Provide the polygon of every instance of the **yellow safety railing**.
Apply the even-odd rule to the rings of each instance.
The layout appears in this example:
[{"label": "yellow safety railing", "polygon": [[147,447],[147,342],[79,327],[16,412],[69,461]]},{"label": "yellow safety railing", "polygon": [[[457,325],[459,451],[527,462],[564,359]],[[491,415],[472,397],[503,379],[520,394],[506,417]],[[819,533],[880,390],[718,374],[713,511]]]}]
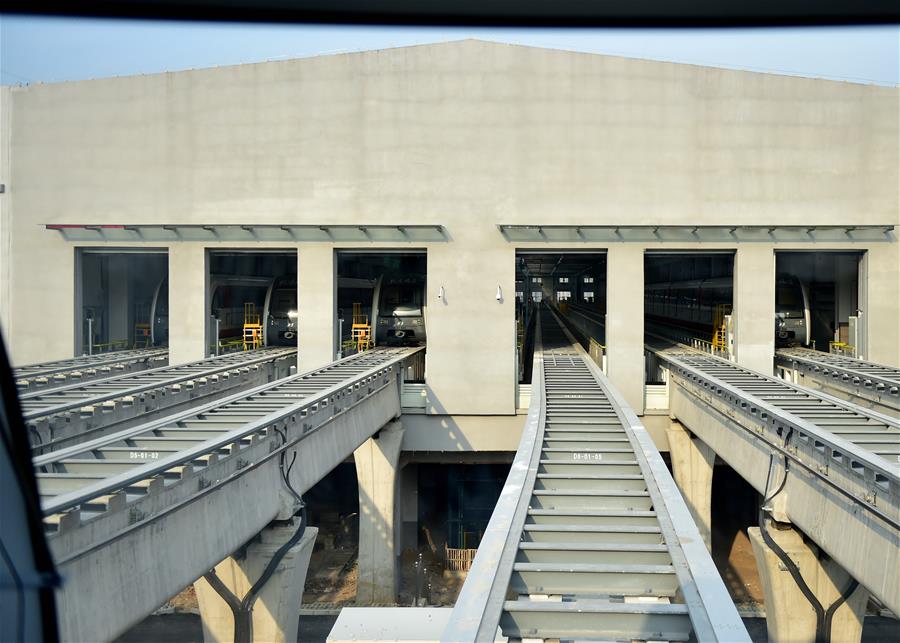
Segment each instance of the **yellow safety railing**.
[{"label": "yellow safety railing", "polygon": [[262,344],[262,326],[260,322],[260,315],[256,308],[256,304],[251,302],[246,302],[244,305],[243,344],[243,350],[250,350],[259,348]]},{"label": "yellow safety railing", "polygon": [[829,341],[829,353],[852,357],[856,357],[856,347],[845,342],[841,342]]},{"label": "yellow safety railing", "polygon": [[727,351],[727,333],[725,316],[732,314],[732,307],[730,304],[716,304],[714,311],[714,315],[713,326],[714,330],[711,343],[714,351]]},{"label": "yellow safety railing", "polygon": [[604,367],[603,359],[605,354],[606,346],[600,343],[593,338],[589,338],[589,353],[594,362],[603,369]]},{"label": "yellow safety railing", "polygon": [[374,339],[372,336],[372,330],[367,315],[361,313],[361,303],[353,303],[353,313],[351,331],[351,347],[354,346],[358,352],[362,352],[371,348],[374,346]]}]

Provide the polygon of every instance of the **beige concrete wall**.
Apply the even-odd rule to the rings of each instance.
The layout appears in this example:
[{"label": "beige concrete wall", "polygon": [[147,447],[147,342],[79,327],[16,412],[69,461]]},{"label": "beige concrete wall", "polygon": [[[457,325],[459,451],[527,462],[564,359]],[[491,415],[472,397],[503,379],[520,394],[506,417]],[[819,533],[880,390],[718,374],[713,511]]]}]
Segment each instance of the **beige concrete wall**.
[{"label": "beige concrete wall", "polygon": [[636,413],[642,414],[644,409],[644,297],[643,293],[644,271],[644,249],[640,245],[622,244],[609,248],[607,263],[608,282],[607,289],[607,327],[606,332],[608,377]]},{"label": "beige concrete wall", "polygon": [[169,249],[169,364],[176,364],[199,360],[206,356],[206,326],[209,316],[206,309],[206,251],[200,244],[172,244]]},{"label": "beige concrete wall", "polygon": [[865,356],[868,360],[900,367],[900,242],[887,245],[876,245],[868,249],[866,259],[866,283],[860,286],[866,290],[864,313],[867,332],[868,349]]},{"label": "beige concrete wall", "polygon": [[[515,249],[507,244],[497,243],[496,232],[485,230],[483,226],[473,229],[453,226],[454,242],[430,247],[428,254],[428,302],[427,322],[428,344],[426,360],[427,408],[429,413],[443,414],[448,413],[483,414],[515,412]],[[444,286],[444,299],[439,303],[437,296],[440,286]],[[496,299],[498,285],[502,294],[502,302]]]},{"label": "beige concrete wall", "polygon": [[428,414],[405,414],[400,418],[404,429],[402,451],[423,453],[432,452],[448,452],[463,453],[477,451],[515,452],[518,448],[525,421],[525,415],[488,416],[466,415],[442,416],[438,417]]},{"label": "beige concrete wall", "polygon": [[739,246],[734,259],[733,320],[735,340],[735,359],[741,365],[768,374],[772,374],[775,343],[774,333],[776,278],[774,249],[769,243]]},{"label": "beige concrete wall", "polygon": [[335,314],[335,262],[334,249],[329,245],[321,246],[302,246],[298,253],[298,319],[299,373],[312,370],[328,363],[335,358],[335,342],[334,320]]},{"label": "beige concrete wall", "polygon": [[[16,363],[69,356],[74,325],[35,312],[52,300],[64,316],[73,308],[72,246],[42,226],[48,223],[221,223],[368,224],[439,223],[447,227],[449,242],[426,245],[429,252],[429,393],[433,411],[452,413],[513,413],[513,259],[515,247],[497,232],[497,223],[550,224],[898,224],[898,89],[486,43],[463,42],[156,75],[37,86],[12,90],[12,223],[11,342]],[[897,356],[896,304],[873,305],[871,313],[873,356]],[[302,348],[313,361],[324,359],[325,317],[320,310],[301,323]],[[871,256],[879,289],[898,290],[896,242]],[[179,358],[197,354],[203,326],[193,305],[188,305],[199,326],[180,338]],[[628,367],[630,375],[612,378],[625,392],[635,387],[638,369]],[[445,286],[447,305],[435,306],[438,286]],[[501,305],[493,299],[498,283],[509,296]],[[300,280],[303,285],[303,255],[313,247],[300,244]],[[634,286],[631,275],[612,274]],[[318,299],[315,290],[300,299]]]},{"label": "beige concrete wall", "polygon": [[11,262],[10,236],[11,200],[8,189],[10,170],[10,136],[11,130],[10,87],[0,85],[0,184],[4,185],[4,193],[0,195],[0,331],[5,338],[9,328],[10,312],[9,300],[10,296]]}]

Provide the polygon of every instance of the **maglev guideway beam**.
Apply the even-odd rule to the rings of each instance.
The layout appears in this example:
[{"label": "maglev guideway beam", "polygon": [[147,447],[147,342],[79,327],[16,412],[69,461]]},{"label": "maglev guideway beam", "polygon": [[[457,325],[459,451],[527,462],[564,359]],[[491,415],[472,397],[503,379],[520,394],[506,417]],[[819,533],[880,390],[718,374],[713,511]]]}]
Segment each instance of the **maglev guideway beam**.
[{"label": "maglev guideway beam", "polygon": [[297,348],[262,348],[252,351],[237,352],[188,363],[151,369],[20,394],[20,402],[33,450],[43,453],[91,439],[112,431],[145,422],[166,413],[171,413],[200,401],[212,399],[287,375],[291,366],[296,364]]},{"label": "maglev guideway beam", "polygon": [[19,392],[49,389],[117,374],[142,370],[166,364],[168,360],[168,350],[164,348],[144,348],[111,352],[35,364],[25,365],[13,369],[14,376]]},{"label": "maglev guideway beam", "polygon": [[532,399],[524,432],[509,475],[442,639],[449,642],[494,641],[499,631],[511,639],[553,639],[749,641],[749,637],[682,498],[657,449],[636,416],[550,309],[544,306],[538,320],[532,384]]},{"label": "maglev guideway beam", "polygon": [[272,382],[185,411],[34,458],[46,534],[57,566],[65,581],[56,596],[62,640],[95,641],[111,640],[254,538],[274,520],[282,520],[291,503],[288,488],[301,495],[400,413],[400,393],[407,360],[414,359],[424,348],[377,349],[349,357],[312,371]]},{"label": "maglev guideway beam", "polygon": [[794,524],[843,568],[895,613],[900,612],[900,585],[897,581],[900,553],[900,421],[841,399],[739,366],[725,359],[692,351],[662,348],[654,352],[669,372],[670,413],[766,497],[779,490],[769,508],[777,520]]},{"label": "maglev guideway beam", "polygon": [[823,391],[867,408],[900,418],[900,368],[870,362],[852,357],[801,348],[779,349],[775,356],[775,366],[789,381]]}]

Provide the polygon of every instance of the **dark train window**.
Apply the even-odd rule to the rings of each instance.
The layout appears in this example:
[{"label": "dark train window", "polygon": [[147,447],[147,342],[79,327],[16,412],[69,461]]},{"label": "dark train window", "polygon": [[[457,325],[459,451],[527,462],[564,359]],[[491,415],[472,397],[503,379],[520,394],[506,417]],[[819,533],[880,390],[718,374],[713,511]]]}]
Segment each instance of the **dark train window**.
[{"label": "dark train window", "polygon": [[793,307],[800,307],[799,292],[799,288],[793,288],[785,286],[779,286],[777,289],[777,305],[780,307],[784,307],[788,306]]}]

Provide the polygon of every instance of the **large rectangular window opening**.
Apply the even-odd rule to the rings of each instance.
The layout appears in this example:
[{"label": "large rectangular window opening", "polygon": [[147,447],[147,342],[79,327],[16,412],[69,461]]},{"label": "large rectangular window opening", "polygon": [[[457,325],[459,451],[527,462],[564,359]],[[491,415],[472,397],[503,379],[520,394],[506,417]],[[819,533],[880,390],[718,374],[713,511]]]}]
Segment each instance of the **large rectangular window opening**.
[{"label": "large rectangular window opening", "polygon": [[734,252],[670,252],[646,252],[644,262],[644,327],[647,334],[694,345],[715,352],[729,352],[731,347],[731,333],[730,322],[733,306],[733,288]]},{"label": "large rectangular window opening", "polygon": [[229,249],[208,251],[207,264],[208,271],[206,300],[207,320],[207,355],[216,355],[235,350],[244,350],[268,346],[296,346],[298,337],[297,250],[257,250]]},{"label": "large rectangular window opening", "polygon": [[144,347],[168,345],[168,258],[166,249],[109,249],[79,248],[76,252],[76,339],[75,354],[85,354]]},{"label": "large rectangular window opening", "polygon": [[776,251],[776,314],[775,327],[776,345],[780,347],[796,346],[812,348],[822,351],[848,352],[855,355],[864,353],[864,337],[860,289],[863,252],[831,251]]},{"label": "large rectangular window opening", "polygon": [[423,250],[379,251],[339,250],[336,254],[337,271],[336,322],[339,356],[346,356],[378,346],[424,346],[427,340],[427,253]]},{"label": "large rectangular window opening", "polygon": [[540,305],[550,305],[562,315],[570,329],[601,366],[605,340],[606,296],[606,252],[601,250],[581,251],[535,251],[521,250],[516,252],[516,299],[517,358],[519,383],[531,383],[531,367],[534,345],[534,314]]}]

